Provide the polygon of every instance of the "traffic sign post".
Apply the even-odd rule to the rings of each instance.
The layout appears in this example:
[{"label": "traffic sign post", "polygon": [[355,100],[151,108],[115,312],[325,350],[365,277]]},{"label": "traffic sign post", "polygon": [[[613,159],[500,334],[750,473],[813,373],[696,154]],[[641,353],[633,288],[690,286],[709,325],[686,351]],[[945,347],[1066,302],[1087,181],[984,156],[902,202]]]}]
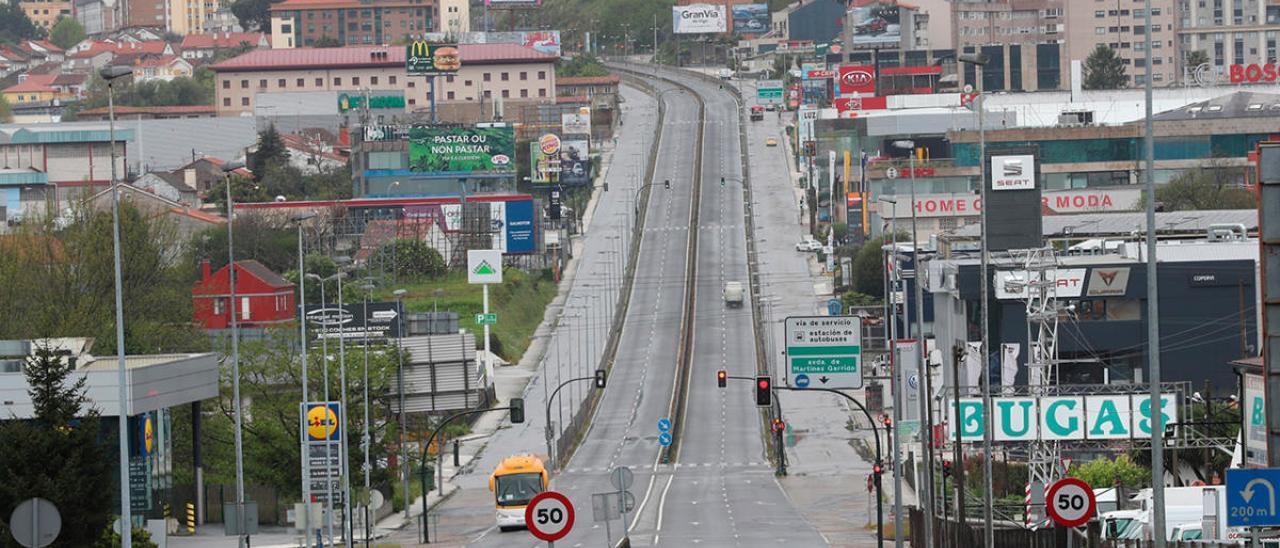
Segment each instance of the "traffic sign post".
[{"label": "traffic sign post", "polygon": [[572,528],[575,520],[574,507],[567,497],[560,493],[553,491],[546,491],[535,496],[526,507],[525,516],[526,525],[531,534],[541,540],[547,541],[551,547],[555,541],[567,535]]},{"label": "traffic sign post", "polygon": [[1096,510],[1096,501],[1093,491],[1087,483],[1077,478],[1065,478],[1054,483],[1046,493],[1046,507],[1049,515],[1055,522],[1064,527],[1077,527],[1086,523],[1091,519]]},{"label": "traffic sign post", "polygon": [[1280,517],[1277,513],[1277,489],[1280,485],[1280,468],[1261,468],[1257,469],[1227,469],[1226,474],[1226,485],[1227,527],[1257,527],[1280,526]]},{"label": "traffic sign post", "polygon": [[789,317],[785,319],[786,358],[785,363],[785,381],[789,387],[801,389],[812,387],[838,389],[863,387],[861,360],[861,318],[856,316],[810,316],[806,317]]},{"label": "traffic sign post", "polygon": [[479,325],[496,325],[497,321],[497,313],[480,313],[475,315],[475,323]]}]

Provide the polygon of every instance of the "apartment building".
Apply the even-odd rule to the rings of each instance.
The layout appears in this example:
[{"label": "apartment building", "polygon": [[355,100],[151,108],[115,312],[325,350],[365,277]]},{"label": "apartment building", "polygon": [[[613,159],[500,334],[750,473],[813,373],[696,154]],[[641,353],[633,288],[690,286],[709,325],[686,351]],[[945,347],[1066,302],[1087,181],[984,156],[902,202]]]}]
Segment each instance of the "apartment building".
[{"label": "apartment building", "polygon": [[73,13],[71,0],[22,0],[19,4],[20,8],[36,26],[48,30],[52,28],[60,17],[71,17]]},{"label": "apartment building", "polygon": [[1117,53],[1126,67],[1130,85],[1138,86],[1144,84],[1146,68],[1145,62],[1147,33],[1151,32],[1152,48],[1152,72],[1153,86],[1171,85],[1177,82],[1180,73],[1177,48],[1175,42],[1175,25],[1178,21],[1175,0],[1152,0],[1152,24],[1150,29],[1146,28],[1144,6],[1140,3],[1091,0],[1067,2],[1068,59],[1084,61],[1098,45],[1105,45]]},{"label": "apartment building", "polygon": [[[1213,65],[1220,67],[1276,62],[1280,57],[1277,47],[1277,35],[1280,29],[1280,3],[1274,1],[1252,0],[1178,0],[1180,9],[1176,34],[1182,56],[1179,61],[1185,64],[1186,55],[1193,51],[1204,51]],[[1188,72],[1196,67],[1187,67]]]},{"label": "apartment building", "polygon": [[323,37],[345,45],[374,44],[389,44],[403,37],[418,38],[435,30],[434,25],[439,19],[437,0],[286,0],[271,6],[273,47],[311,47]]},{"label": "apartment building", "polygon": [[[216,102],[220,116],[236,116],[253,111],[258,94],[282,92],[339,91],[357,93],[365,88],[371,91],[403,91],[407,111],[426,111],[431,103],[430,85],[425,77],[410,77],[405,70],[405,47],[349,46],[342,48],[312,48],[257,50],[211,66],[217,75]],[[556,100],[555,57],[518,44],[460,44],[462,67],[456,74],[436,77],[436,100],[440,120],[475,119],[497,102],[514,109],[522,105],[553,104]]]},{"label": "apartment building", "polygon": [[[1066,0],[1003,0],[994,2],[956,1],[951,4],[951,28],[957,54],[986,54],[989,60],[983,72],[981,89],[989,91],[1033,91],[1061,89],[1065,84],[1070,65],[1063,58],[1065,54],[1063,43],[1067,37],[1065,11]],[[977,84],[977,72],[973,65],[964,64],[958,68],[960,85]]]}]

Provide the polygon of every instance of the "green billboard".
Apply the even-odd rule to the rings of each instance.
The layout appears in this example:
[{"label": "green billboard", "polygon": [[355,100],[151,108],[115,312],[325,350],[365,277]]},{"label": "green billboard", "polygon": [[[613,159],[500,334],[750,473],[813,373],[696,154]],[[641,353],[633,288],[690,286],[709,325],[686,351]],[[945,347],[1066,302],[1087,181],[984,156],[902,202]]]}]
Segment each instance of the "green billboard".
[{"label": "green billboard", "polygon": [[453,127],[413,126],[409,132],[409,162],[411,171],[430,173],[468,173],[472,172],[515,173],[515,133],[513,127]]}]

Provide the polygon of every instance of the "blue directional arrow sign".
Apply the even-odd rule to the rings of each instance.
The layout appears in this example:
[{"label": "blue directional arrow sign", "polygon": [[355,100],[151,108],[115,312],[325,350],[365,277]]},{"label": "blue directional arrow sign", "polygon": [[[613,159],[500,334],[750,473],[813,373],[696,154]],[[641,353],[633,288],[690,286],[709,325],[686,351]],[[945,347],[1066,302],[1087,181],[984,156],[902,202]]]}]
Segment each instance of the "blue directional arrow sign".
[{"label": "blue directional arrow sign", "polygon": [[663,418],[658,421],[657,426],[659,431],[664,433],[670,431],[671,427],[671,422],[668,418]]},{"label": "blue directional arrow sign", "polygon": [[1280,516],[1277,512],[1277,492],[1280,487],[1280,469],[1271,468],[1267,469],[1227,469],[1226,480],[1227,527],[1246,526],[1280,526]]},{"label": "blue directional arrow sign", "polygon": [[672,442],[672,438],[670,434],[666,432],[662,432],[658,437],[658,441],[660,445],[665,447],[670,445]]},{"label": "blue directional arrow sign", "polygon": [[802,374],[798,374],[793,381],[795,388],[807,388],[810,384],[810,379],[808,375]]}]

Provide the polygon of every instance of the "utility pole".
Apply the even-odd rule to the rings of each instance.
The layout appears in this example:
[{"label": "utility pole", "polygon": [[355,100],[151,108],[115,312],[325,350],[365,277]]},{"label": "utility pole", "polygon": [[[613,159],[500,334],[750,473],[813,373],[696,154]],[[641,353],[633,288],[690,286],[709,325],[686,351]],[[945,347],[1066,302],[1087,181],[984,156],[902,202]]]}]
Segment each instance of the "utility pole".
[{"label": "utility pole", "polygon": [[[1145,130],[1144,149],[1146,178],[1145,182],[1146,202],[1146,232],[1147,262],[1146,266],[1148,363],[1150,390],[1150,404],[1162,410],[1160,357],[1157,252],[1155,217],[1154,150],[1152,90],[1152,77],[1151,0],[1145,0],[1144,5],[1146,31],[1145,38]],[[1153,527],[1156,548],[1163,548],[1165,544],[1165,512],[1163,446],[1164,423],[1151,426]],[[1156,416],[1163,417],[1163,413],[1152,413]]]}]

